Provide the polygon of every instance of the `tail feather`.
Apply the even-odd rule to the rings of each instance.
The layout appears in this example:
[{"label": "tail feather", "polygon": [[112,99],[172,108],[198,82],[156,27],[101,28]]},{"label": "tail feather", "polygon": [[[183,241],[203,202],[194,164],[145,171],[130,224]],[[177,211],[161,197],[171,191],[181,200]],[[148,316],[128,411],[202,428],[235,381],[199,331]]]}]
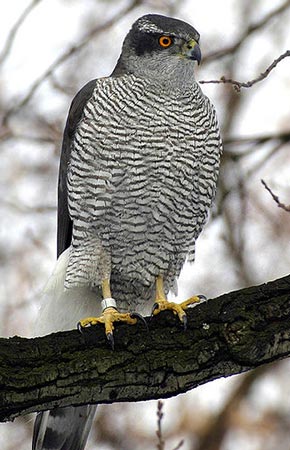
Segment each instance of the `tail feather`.
[{"label": "tail feather", "polygon": [[69,255],[69,248],[62,253],[58,259],[52,274],[43,289],[41,301],[41,307],[34,331],[34,336],[45,335],[54,332],[75,329],[79,320],[85,317],[99,315],[101,312],[101,296],[99,296],[87,286],[65,289],[64,284]]},{"label": "tail feather", "polygon": [[83,450],[86,444],[95,414],[96,409],[96,405],[86,405],[82,406],[76,407],[57,408],[51,411],[47,411],[38,414],[35,421],[32,446],[32,450]]},{"label": "tail feather", "polygon": [[[53,272],[42,292],[42,304],[39,316],[35,325],[34,336],[39,336],[48,334],[53,332],[69,330],[75,328],[77,323],[80,319],[100,313],[100,303],[101,299],[87,287],[65,289],[64,284],[69,254],[69,248],[59,256]],[[85,406],[59,408],[49,411],[42,412],[37,415],[34,426],[32,446],[32,450],[83,450],[85,446],[92,424],[96,409],[96,405],[83,405]]]}]

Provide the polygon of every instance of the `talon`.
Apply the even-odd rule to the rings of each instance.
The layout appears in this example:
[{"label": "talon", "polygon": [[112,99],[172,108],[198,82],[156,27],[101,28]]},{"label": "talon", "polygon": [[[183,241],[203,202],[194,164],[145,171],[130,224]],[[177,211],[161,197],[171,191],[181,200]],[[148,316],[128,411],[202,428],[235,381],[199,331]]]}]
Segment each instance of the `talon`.
[{"label": "talon", "polygon": [[88,317],[88,318],[80,320],[77,324],[77,328],[82,334],[84,328],[89,328],[93,325],[96,325],[97,321],[96,321],[97,319],[96,318]]},{"label": "talon", "polygon": [[151,316],[151,321],[153,316],[158,314],[162,311],[166,310],[170,311],[175,315],[177,315],[179,319],[183,324],[184,330],[188,329],[187,328],[187,318],[185,310],[195,304],[206,300],[206,297],[204,295],[200,295],[191,297],[179,304],[174,302],[168,301],[165,293],[163,283],[163,279],[162,275],[159,275],[156,280],[156,293],[155,302],[152,309]]},{"label": "talon", "polygon": [[200,302],[203,302],[208,300],[206,296],[201,294],[196,296],[199,298]]},{"label": "talon", "polygon": [[77,325],[78,330],[83,333],[84,328],[89,327],[92,325],[100,324],[104,325],[107,338],[110,343],[112,348],[114,348],[114,340],[113,336],[114,324],[117,322],[122,322],[133,325],[137,322],[137,318],[141,319],[146,323],[144,319],[139,314],[121,313],[114,307],[107,307],[105,309],[100,317],[90,317],[80,320]]},{"label": "talon", "polygon": [[182,318],[183,326],[185,332],[187,329],[187,317],[185,313],[184,316]]},{"label": "talon", "polygon": [[107,339],[111,346],[112,350],[114,350],[114,337],[112,332],[110,332],[106,334]]},{"label": "talon", "polygon": [[151,321],[154,315],[154,313],[158,308],[159,310],[160,305],[156,302],[155,302],[152,307],[150,319]]},{"label": "talon", "polygon": [[146,321],[144,317],[141,315],[135,312],[130,314],[130,317],[134,319],[141,320],[141,321],[145,327],[148,332],[149,330],[149,329]]},{"label": "talon", "polygon": [[114,335],[113,337],[114,324],[117,322],[123,322],[129,324],[136,324],[138,319],[142,320],[148,330],[147,324],[145,320],[140,314],[134,313],[121,313],[117,310],[116,301],[112,298],[110,286],[110,278],[105,278],[102,282],[102,292],[103,300],[101,301],[102,313],[99,317],[88,317],[79,321],[77,325],[77,329],[82,333],[84,328],[93,325],[99,324],[103,324],[105,328],[105,332],[107,339],[114,350]]},{"label": "talon", "polygon": [[80,333],[83,334],[83,328],[80,321],[77,323],[77,328]]}]

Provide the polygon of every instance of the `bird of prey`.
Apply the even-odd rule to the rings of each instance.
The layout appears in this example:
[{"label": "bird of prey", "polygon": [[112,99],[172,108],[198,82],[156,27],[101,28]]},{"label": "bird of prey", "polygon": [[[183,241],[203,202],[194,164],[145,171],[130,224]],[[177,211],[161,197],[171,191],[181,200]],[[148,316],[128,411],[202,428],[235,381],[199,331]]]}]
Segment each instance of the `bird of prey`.
[{"label": "bird of prey", "polygon": [[[90,81],[81,89],[72,102],[64,133],[59,174],[58,215],[58,259],[55,269],[44,290],[42,315],[38,322],[36,333],[41,334],[72,328],[79,322],[80,329],[98,323],[104,324],[105,332],[112,345],[114,323],[120,321],[135,324],[136,318],[132,311],[141,311],[154,300],[153,314],[169,308],[184,322],[186,314],[184,310],[199,299],[195,296],[179,305],[166,299],[168,291],[174,289],[177,278],[186,259],[193,261],[195,242],[204,225],[215,194],[221,150],[221,142],[215,109],[195,80],[194,72],[195,64],[200,62],[199,33],[190,25],[180,20],[159,15],[150,14],[141,17],[134,24],[124,40],[121,55],[111,76]],[[34,429],[33,450],[84,450],[96,406],[87,406],[60,408],[39,414]]]}]

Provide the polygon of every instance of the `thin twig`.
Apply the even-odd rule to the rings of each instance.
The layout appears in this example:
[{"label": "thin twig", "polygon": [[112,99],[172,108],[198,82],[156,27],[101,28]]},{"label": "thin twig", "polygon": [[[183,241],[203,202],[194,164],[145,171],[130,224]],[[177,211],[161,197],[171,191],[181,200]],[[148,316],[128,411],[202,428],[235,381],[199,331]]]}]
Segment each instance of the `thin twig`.
[{"label": "thin twig", "polygon": [[259,21],[248,26],[237,41],[231,45],[222,49],[212,52],[207,55],[203,56],[203,63],[219,59],[226,56],[230,55],[236,52],[245,41],[249,37],[255,32],[259,30],[268,24],[273,18],[282,13],[290,6],[290,0],[287,0],[275,9],[271,11],[267,14]]},{"label": "thin twig", "polygon": [[55,212],[56,210],[56,205],[45,205],[33,206],[33,207],[24,204],[19,201],[18,202],[9,200],[0,199],[0,203],[1,207],[9,208],[11,210],[16,212],[20,214],[42,214],[46,213]]},{"label": "thin twig", "polygon": [[163,402],[160,400],[159,399],[157,406],[157,429],[156,434],[158,439],[157,446],[157,450],[165,450],[165,443],[163,439],[162,432],[162,420],[164,415],[163,412]]},{"label": "thin twig", "polygon": [[290,212],[290,205],[285,205],[284,203],[280,202],[279,197],[275,194],[273,192],[262,178],[261,182],[264,186],[265,188],[270,194],[275,202],[276,202],[277,206],[281,208],[287,212]]},{"label": "thin twig", "polygon": [[261,145],[266,143],[270,141],[275,141],[275,140],[284,142],[285,143],[290,141],[290,130],[288,131],[283,131],[279,133],[267,134],[254,136],[226,137],[223,140],[223,141],[224,146],[228,146],[235,145],[233,146],[242,145]]},{"label": "thin twig", "polygon": [[203,80],[198,82],[201,84],[210,84],[229,83],[233,85],[235,89],[239,92],[242,88],[247,88],[251,87],[255,84],[265,79],[270,73],[278,64],[280,62],[285,58],[290,56],[290,50],[287,50],[271,63],[269,67],[257,77],[249,81],[245,82],[241,82],[236,80],[231,79],[227,79],[224,75],[218,80]]},{"label": "thin twig", "polygon": [[174,450],[178,450],[183,446],[184,442],[184,440],[181,440],[177,446],[172,449]]},{"label": "thin twig", "polygon": [[275,155],[277,155],[278,151],[283,147],[284,143],[283,141],[278,141],[272,148],[265,153],[263,159],[261,160],[255,161],[249,169],[245,172],[245,177],[249,178],[262,169],[264,165],[269,163],[270,159]]},{"label": "thin twig", "polygon": [[[223,142],[224,148],[224,158],[228,158],[234,161],[237,161],[251,155],[255,152],[264,150],[264,144],[272,142],[276,143],[269,152],[267,152],[266,156],[263,161],[256,162],[249,172],[248,171],[248,176],[253,173],[259,168],[260,169],[262,164],[268,161],[271,157],[274,154],[282,147],[290,141],[290,132],[283,132],[279,133],[275,133],[267,135],[224,138]],[[237,148],[239,146],[241,150],[232,150]]]},{"label": "thin twig", "polygon": [[42,0],[33,0],[23,11],[11,29],[6,40],[3,50],[0,56],[0,65],[4,63],[5,60],[9,54],[16,36],[21,26],[27,17],[30,13],[38,4]]},{"label": "thin twig", "polygon": [[[158,438],[157,446],[157,450],[165,450],[165,442],[163,438],[162,429],[162,421],[164,416],[163,409],[164,403],[160,400],[159,399],[157,406],[157,429],[156,434]],[[183,445],[185,440],[181,440],[173,450],[179,450]]]},{"label": "thin twig", "polygon": [[23,134],[14,133],[12,129],[4,127],[3,127],[2,131],[0,128],[0,142],[4,142],[11,139],[15,140],[28,141],[39,143],[56,143],[57,141],[56,137],[50,136],[46,136]]}]

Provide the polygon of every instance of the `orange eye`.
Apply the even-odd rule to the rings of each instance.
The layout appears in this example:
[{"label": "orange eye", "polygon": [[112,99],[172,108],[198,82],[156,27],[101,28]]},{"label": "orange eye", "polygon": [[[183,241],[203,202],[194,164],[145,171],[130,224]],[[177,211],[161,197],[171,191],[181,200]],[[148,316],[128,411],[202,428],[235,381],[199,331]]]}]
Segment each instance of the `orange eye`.
[{"label": "orange eye", "polygon": [[172,43],[172,38],[168,36],[161,36],[159,39],[159,43],[161,47],[165,48],[169,47]]}]

